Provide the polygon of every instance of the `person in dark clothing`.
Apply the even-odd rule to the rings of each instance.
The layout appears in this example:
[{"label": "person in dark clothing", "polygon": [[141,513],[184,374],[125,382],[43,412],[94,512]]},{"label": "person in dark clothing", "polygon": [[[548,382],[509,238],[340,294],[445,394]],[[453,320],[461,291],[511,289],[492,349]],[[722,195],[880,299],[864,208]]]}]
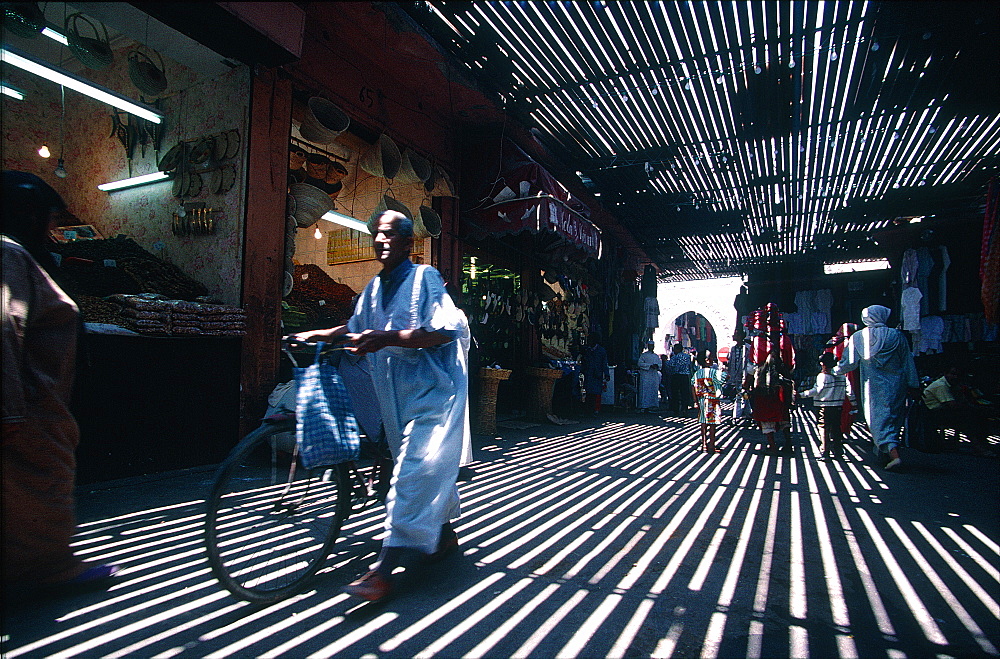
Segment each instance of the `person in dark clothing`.
[{"label": "person in dark clothing", "polygon": [[589,339],[589,344],[583,355],[581,368],[584,379],[584,387],[588,406],[592,409],[594,416],[600,413],[602,396],[610,377],[610,373],[606,350],[599,344],[600,338],[597,334],[592,334]]},{"label": "person in dark clothing", "polygon": [[672,355],[668,362],[668,366],[670,375],[671,409],[677,414],[687,410],[692,406],[690,378],[694,371],[691,355],[684,351],[683,346],[677,342],[672,348]]}]

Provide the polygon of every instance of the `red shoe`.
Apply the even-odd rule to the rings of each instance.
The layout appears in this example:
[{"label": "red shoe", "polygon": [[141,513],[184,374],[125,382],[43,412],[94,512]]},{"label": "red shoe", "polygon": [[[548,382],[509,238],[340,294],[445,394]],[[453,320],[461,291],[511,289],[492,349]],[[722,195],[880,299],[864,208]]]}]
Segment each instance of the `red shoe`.
[{"label": "red shoe", "polygon": [[393,588],[392,580],[376,570],[372,570],[348,585],[344,587],[344,591],[350,595],[369,601],[379,601],[386,598],[392,594]]}]

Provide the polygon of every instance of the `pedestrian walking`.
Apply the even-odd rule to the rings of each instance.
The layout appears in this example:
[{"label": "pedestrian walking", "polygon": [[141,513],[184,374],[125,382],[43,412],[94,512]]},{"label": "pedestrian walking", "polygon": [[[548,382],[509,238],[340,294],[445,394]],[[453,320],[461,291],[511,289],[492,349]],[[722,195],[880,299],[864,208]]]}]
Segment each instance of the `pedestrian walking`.
[{"label": "pedestrian walking", "polygon": [[459,516],[459,499],[456,482],[464,449],[469,439],[467,352],[470,336],[467,320],[448,294],[440,273],[431,266],[414,264],[409,258],[413,243],[413,222],[400,212],[386,211],[379,216],[374,237],[375,253],[383,268],[366,286],[347,325],[297,334],[298,340],[327,340],[346,336],[351,353],[368,356],[385,431],[394,460],[393,477],[386,501],[385,537],[377,562],[370,571],[346,587],[348,594],[373,602],[392,595],[396,579],[393,573],[444,557],[459,544],[450,522]]},{"label": "pedestrian walking", "polygon": [[843,455],[843,435],[840,418],[845,398],[855,398],[849,390],[847,379],[844,375],[836,375],[831,372],[838,361],[832,352],[824,352],[818,357],[821,370],[817,375],[814,386],[800,393],[801,397],[812,398],[821,432],[822,442],[822,459],[839,458]]},{"label": "pedestrian walking", "polygon": [[755,370],[751,395],[754,419],[758,424],[764,437],[767,450],[772,451],[777,448],[775,434],[780,431],[784,432],[783,452],[791,453],[793,449],[790,434],[790,408],[792,401],[792,382],[782,360],[779,352],[772,352],[767,357],[763,364]]},{"label": "pedestrian walking", "polygon": [[841,359],[831,372],[840,375],[859,369],[860,375],[860,390],[859,401],[873,439],[875,453],[883,468],[892,471],[903,464],[898,450],[900,433],[905,419],[905,405],[908,392],[917,396],[919,383],[916,369],[909,345],[902,331],[887,327],[886,323],[892,310],[880,305],[872,305],[862,310],[863,329],[851,335]]},{"label": "pedestrian walking", "polygon": [[39,177],[23,172],[3,171],[2,254],[2,288],[0,294],[2,317],[2,495],[2,578],[4,587],[70,590],[107,586],[119,569],[116,565],[87,563],[74,555],[69,543],[76,530],[74,488],[79,427],[69,408],[73,385],[79,325],[78,306],[55,282],[45,267],[55,267],[48,250],[49,234],[58,216],[66,207],[61,197]]},{"label": "pedestrian walking", "polygon": [[600,336],[593,332],[588,339],[588,346],[582,357],[581,370],[584,380],[584,387],[587,403],[590,407],[594,416],[598,416],[601,409],[603,393],[610,378],[610,373],[606,351],[600,344]]},{"label": "pedestrian walking", "polygon": [[723,388],[727,380],[726,375],[715,363],[713,353],[708,350],[702,350],[698,356],[698,363],[699,367],[691,377],[691,385],[694,399],[699,409],[699,419],[701,439],[701,450],[710,454],[720,453],[721,449],[716,447],[716,429],[722,418],[721,404]]},{"label": "pedestrian walking", "polygon": [[654,353],[654,342],[648,341],[646,351],[641,354],[638,361],[639,375],[639,408],[643,413],[659,406],[659,388],[661,380],[660,367],[661,362],[660,356]]},{"label": "pedestrian walking", "polygon": [[676,343],[672,348],[672,355],[668,363],[670,375],[670,388],[671,408],[675,414],[680,414],[683,410],[687,410],[692,404],[690,399],[691,391],[690,378],[694,370],[690,355],[684,351],[682,344]]}]

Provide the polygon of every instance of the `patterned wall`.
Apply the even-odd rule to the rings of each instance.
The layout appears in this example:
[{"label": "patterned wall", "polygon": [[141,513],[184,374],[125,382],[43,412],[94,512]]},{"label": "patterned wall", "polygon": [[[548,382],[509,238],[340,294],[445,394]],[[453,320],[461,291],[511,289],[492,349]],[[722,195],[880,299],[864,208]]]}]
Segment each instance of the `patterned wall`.
[{"label": "patterned wall", "polygon": [[[174,264],[226,303],[237,304],[240,298],[246,140],[250,84],[250,71],[243,65],[215,79],[202,79],[185,67],[167,59],[165,71],[169,86],[159,102],[166,118],[160,152],[138,146],[130,162],[118,137],[112,137],[112,107],[66,89],[65,134],[65,167],[69,174],[64,180],[53,175],[60,149],[60,86],[9,66],[4,68],[10,83],[27,93],[23,102],[3,96],[1,114],[3,168],[35,172],[61,193],[74,214],[84,223],[94,224],[106,237],[124,234],[155,255]],[[157,171],[157,161],[177,140],[191,140],[229,129],[238,129],[242,138],[239,154],[230,161],[237,166],[236,184],[225,194],[209,194],[206,190],[187,200],[225,211],[212,236],[175,236],[171,230],[172,215],[180,203],[168,182],[108,193],[97,190],[98,184]],[[135,44],[130,43],[115,48],[115,62],[108,70],[96,71],[80,67],[65,48],[59,47],[61,53],[44,59],[58,63],[86,78],[137,100],[140,94],[128,77],[127,53]],[[44,142],[52,151],[51,159],[42,159],[36,151]]]}]

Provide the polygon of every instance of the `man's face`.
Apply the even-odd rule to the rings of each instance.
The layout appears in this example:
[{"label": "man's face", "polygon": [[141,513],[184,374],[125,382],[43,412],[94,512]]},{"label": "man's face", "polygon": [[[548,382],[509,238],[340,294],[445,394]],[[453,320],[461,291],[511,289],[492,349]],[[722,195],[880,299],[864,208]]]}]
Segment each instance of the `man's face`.
[{"label": "man's face", "polygon": [[408,257],[412,249],[413,237],[400,235],[398,231],[398,216],[389,216],[379,220],[374,239],[374,249],[376,258],[381,262],[383,270],[392,270]]}]

